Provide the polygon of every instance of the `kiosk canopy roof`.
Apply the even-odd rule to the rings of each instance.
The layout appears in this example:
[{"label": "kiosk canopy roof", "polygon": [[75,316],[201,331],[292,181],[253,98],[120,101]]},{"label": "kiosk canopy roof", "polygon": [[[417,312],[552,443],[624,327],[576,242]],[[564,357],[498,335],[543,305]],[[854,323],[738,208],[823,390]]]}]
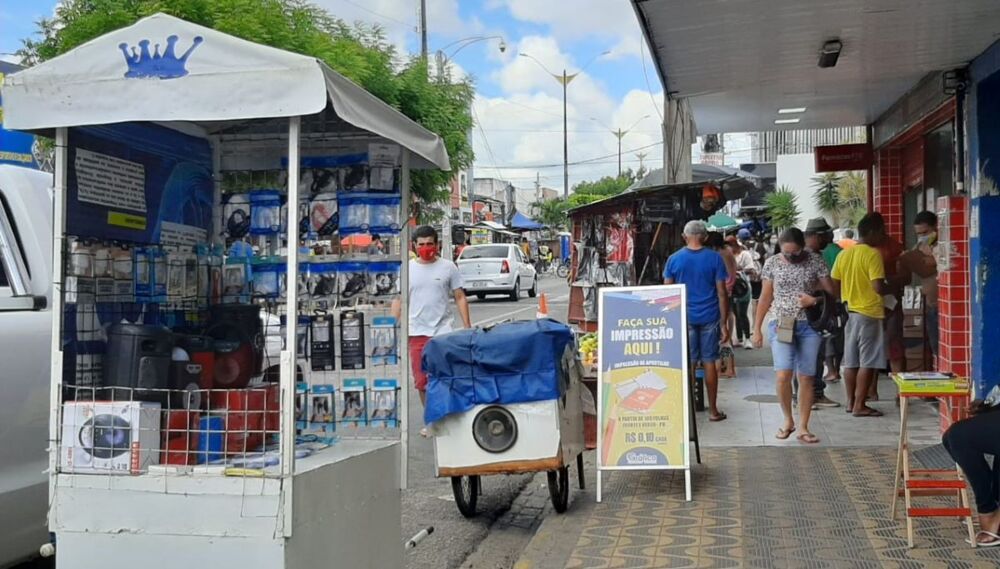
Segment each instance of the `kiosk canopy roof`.
[{"label": "kiosk canopy roof", "polygon": [[135,121],[196,123],[209,133],[231,131],[235,122],[284,117],[315,115],[330,106],[339,120],[355,128],[398,143],[414,153],[413,168],[451,169],[443,140],[315,58],[261,45],[163,14],[157,14],[97,38],[58,57],[4,78],[5,128],[40,132],[59,127],[109,124]]}]

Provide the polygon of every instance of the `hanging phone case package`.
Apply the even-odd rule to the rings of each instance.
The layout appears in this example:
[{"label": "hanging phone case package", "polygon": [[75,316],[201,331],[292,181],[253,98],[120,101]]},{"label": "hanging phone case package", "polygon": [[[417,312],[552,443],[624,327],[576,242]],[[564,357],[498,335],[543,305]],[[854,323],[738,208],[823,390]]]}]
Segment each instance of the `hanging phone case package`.
[{"label": "hanging phone case package", "polygon": [[369,293],[373,298],[384,297],[389,297],[400,293],[400,279],[401,263],[397,262],[372,262],[367,265],[369,288]]},{"label": "hanging phone case package", "polygon": [[335,431],[335,420],[336,416],[335,399],[335,390],[333,385],[322,384],[312,386],[309,395],[309,419],[308,423],[311,430],[317,430],[323,432],[331,432]]},{"label": "hanging phone case package", "polygon": [[369,204],[369,232],[383,234],[385,233],[394,234],[399,232],[401,228],[400,197],[377,197],[373,198],[368,198]]},{"label": "hanging phone case package", "polygon": [[366,165],[362,164],[356,164],[341,168],[341,190],[347,192],[365,192],[369,189],[368,178],[368,169]]},{"label": "hanging phone case package", "polygon": [[114,294],[116,302],[126,303],[133,302],[135,297],[134,284],[133,254],[132,250],[119,247],[111,251],[112,275],[114,282]]},{"label": "hanging phone case package", "polygon": [[310,262],[307,283],[308,292],[313,308],[317,310],[327,310],[336,306],[338,293],[337,264],[331,261],[326,262],[314,260]]},{"label": "hanging phone case package", "polygon": [[250,235],[278,235],[281,231],[281,194],[276,190],[258,190],[250,193],[251,214]]},{"label": "hanging phone case package", "polygon": [[227,259],[223,268],[222,281],[222,299],[223,303],[245,303],[249,301],[248,294],[248,267],[245,259],[235,258],[237,259]]},{"label": "hanging phone case package", "polygon": [[227,197],[223,206],[223,230],[226,236],[232,239],[240,239],[249,234],[251,222],[250,216],[251,206],[249,194],[234,194]]},{"label": "hanging phone case package", "polygon": [[151,298],[152,302],[166,302],[167,298],[167,284],[168,276],[167,253],[158,248],[154,248],[149,251],[149,257],[151,269],[153,288]]},{"label": "hanging phone case package", "polygon": [[369,181],[370,191],[375,192],[388,192],[399,193],[399,186],[397,174],[397,170],[393,167],[380,166],[378,167],[371,167],[369,171]]},{"label": "hanging phone case package", "polygon": [[365,263],[346,262],[342,262],[337,264],[337,276],[339,284],[339,294],[341,301],[346,302],[355,303],[360,299],[364,297],[367,286],[367,268]]},{"label": "hanging phone case package", "polygon": [[112,258],[110,249],[105,247],[93,247],[93,261],[95,284],[95,294],[97,302],[114,302],[116,298],[115,293]]},{"label": "hanging phone case package", "polygon": [[285,288],[287,266],[283,259],[274,258],[276,259],[263,259],[255,260],[252,271],[253,275],[252,279],[254,296],[260,296],[273,299],[284,297],[286,293]]},{"label": "hanging phone case package", "polygon": [[309,391],[308,384],[300,382],[295,385],[295,413],[296,429],[301,430],[308,428],[309,411],[308,404],[308,393]]},{"label": "hanging phone case package", "polygon": [[175,251],[166,254],[165,260],[167,271],[166,293],[168,301],[175,302],[182,300],[185,290],[185,266],[186,262],[183,254]]},{"label": "hanging phone case package", "polygon": [[398,381],[393,379],[374,379],[371,391],[371,401],[370,405],[371,411],[370,425],[374,427],[389,428],[396,428],[398,424],[398,410],[397,399]]},{"label": "hanging phone case package", "polygon": [[367,423],[367,405],[366,380],[361,378],[344,379],[342,391],[341,392],[343,396],[343,405],[341,418],[343,423],[350,423],[355,425]]},{"label": "hanging phone case package", "polygon": [[312,232],[321,237],[327,237],[337,232],[339,223],[337,194],[333,193],[321,193],[313,197],[309,204],[309,224]]},{"label": "hanging phone case package", "polygon": [[397,347],[397,333],[396,328],[397,322],[396,318],[389,316],[382,317],[373,317],[371,327],[371,359],[373,365],[396,365],[398,362]]},{"label": "hanging phone case package", "polygon": [[369,204],[367,199],[361,196],[356,196],[342,195],[338,197],[339,219],[339,232],[341,236],[357,233],[367,232],[369,229]]}]

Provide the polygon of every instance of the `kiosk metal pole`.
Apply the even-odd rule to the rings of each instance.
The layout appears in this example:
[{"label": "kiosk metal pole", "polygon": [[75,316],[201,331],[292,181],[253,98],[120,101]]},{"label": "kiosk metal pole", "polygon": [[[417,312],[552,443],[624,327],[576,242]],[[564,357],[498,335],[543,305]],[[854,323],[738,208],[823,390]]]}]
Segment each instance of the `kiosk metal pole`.
[{"label": "kiosk metal pole", "polygon": [[[68,128],[58,127],[55,134],[55,158],[53,184],[53,191],[51,291],[51,344],[49,436],[49,497],[55,496],[55,488],[59,463],[60,424],[59,424],[63,377],[64,377],[62,342],[64,298],[63,293],[63,255],[65,240],[65,216],[68,158]],[[56,508],[48,508],[48,527],[56,527],[56,521],[53,517]]]},{"label": "kiosk metal pole", "polygon": [[286,287],[286,301],[285,308],[286,324],[285,347],[281,353],[280,381],[282,422],[280,435],[283,509],[283,536],[291,537],[293,524],[292,509],[292,478],[294,473],[295,421],[295,390],[297,351],[298,311],[298,289],[297,285],[299,228],[298,224],[299,176],[300,163],[299,152],[300,116],[289,117],[288,139],[287,240],[287,278],[290,285]]},{"label": "kiosk metal pole", "polygon": [[409,222],[410,210],[410,151],[406,148],[402,148],[401,155],[401,208],[402,212],[401,245],[401,281],[399,331],[397,336],[400,358],[400,400],[399,407],[400,441],[400,489],[405,490],[408,485],[408,476],[409,396],[410,382],[409,377],[410,363],[408,343],[408,310],[410,226]]}]

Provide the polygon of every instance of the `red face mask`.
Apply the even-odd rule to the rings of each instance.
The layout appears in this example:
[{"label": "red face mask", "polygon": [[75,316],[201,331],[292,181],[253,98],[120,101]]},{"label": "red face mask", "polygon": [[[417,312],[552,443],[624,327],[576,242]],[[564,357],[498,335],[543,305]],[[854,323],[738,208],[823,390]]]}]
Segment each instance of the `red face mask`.
[{"label": "red face mask", "polygon": [[437,253],[437,247],[434,245],[421,245],[417,247],[417,253],[420,258],[425,261],[433,261]]}]

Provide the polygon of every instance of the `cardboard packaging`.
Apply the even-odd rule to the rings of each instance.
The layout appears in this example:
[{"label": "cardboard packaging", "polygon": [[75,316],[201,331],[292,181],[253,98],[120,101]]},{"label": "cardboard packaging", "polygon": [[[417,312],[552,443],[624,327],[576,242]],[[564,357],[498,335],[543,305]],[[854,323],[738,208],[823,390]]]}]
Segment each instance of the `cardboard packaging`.
[{"label": "cardboard packaging", "polygon": [[74,401],[64,403],[63,408],[60,467],[63,472],[74,473],[95,473],[121,475],[138,474],[146,472],[149,466],[160,463],[160,430],[161,408],[159,403],[147,402]]}]

